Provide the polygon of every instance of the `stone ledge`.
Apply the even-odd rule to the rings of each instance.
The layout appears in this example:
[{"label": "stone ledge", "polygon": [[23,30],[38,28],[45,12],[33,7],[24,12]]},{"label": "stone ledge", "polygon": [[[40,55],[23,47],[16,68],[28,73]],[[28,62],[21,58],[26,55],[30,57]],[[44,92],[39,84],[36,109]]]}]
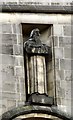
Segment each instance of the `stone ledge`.
[{"label": "stone ledge", "polygon": [[39,5],[31,4],[12,4],[14,5],[10,4],[3,4],[1,5],[0,3],[0,8],[1,12],[25,12],[38,13],[36,12],[41,13],[73,13],[73,9],[72,8],[73,6],[69,6],[57,5],[41,5],[37,4]]}]

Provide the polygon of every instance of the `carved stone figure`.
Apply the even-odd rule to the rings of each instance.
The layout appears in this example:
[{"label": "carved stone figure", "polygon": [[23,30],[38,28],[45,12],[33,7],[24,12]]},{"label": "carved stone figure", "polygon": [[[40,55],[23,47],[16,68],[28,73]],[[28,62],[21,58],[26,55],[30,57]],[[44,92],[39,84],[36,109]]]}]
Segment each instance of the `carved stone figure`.
[{"label": "carved stone figure", "polygon": [[46,59],[52,55],[51,52],[51,48],[45,44],[42,43],[40,39],[40,35],[39,30],[37,27],[36,29],[34,29],[31,31],[29,39],[24,44],[24,51],[25,49],[24,53],[25,59],[24,58],[25,68],[25,73],[26,77],[25,75],[26,81],[26,101],[30,103],[36,104],[51,105],[53,104],[53,99],[52,97],[48,97],[47,95],[48,93],[47,82],[48,84],[46,76],[47,65],[47,61]]}]

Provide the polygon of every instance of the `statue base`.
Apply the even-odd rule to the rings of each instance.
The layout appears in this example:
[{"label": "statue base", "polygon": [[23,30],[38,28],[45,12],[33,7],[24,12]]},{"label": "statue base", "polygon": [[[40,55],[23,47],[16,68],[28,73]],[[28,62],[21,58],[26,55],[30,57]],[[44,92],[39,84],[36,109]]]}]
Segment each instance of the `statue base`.
[{"label": "statue base", "polygon": [[37,93],[31,93],[33,94],[29,95],[27,103],[28,102],[30,104],[37,105],[50,106],[54,105],[54,98],[49,96],[44,93],[45,94],[41,94],[36,92]]}]

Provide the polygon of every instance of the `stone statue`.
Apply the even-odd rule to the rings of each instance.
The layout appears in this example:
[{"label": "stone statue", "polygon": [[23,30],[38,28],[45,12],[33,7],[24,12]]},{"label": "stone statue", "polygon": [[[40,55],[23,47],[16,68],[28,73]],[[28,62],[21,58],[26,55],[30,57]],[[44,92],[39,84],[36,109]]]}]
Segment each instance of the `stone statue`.
[{"label": "stone statue", "polygon": [[35,104],[50,105],[48,104],[52,105],[53,103],[53,98],[47,96],[48,91],[47,84],[46,73],[47,67],[46,69],[47,62],[48,56],[49,58],[52,54],[51,55],[51,51],[50,47],[45,44],[42,43],[40,39],[40,35],[39,30],[37,27],[36,29],[34,29],[31,31],[29,39],[24,43],[24,51],[25,49],[24,54],[24,61],[26,68],[25,66],[26,87],[26,92],[27,90],[26,95],[27,93],[26,97],[27,95],[26,101],[27,101],[31,104]]}]

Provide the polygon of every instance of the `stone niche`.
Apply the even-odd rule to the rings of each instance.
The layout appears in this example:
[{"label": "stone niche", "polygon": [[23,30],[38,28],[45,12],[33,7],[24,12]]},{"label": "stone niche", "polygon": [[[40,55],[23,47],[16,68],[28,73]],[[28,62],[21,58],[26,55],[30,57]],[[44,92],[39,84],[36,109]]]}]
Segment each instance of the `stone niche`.
[{"label": "stone niche", "polygon": [[[38,94],[40,100],[40,95],[41,93],[42,95],[43,99],[45,97],[43,97],[44,95],[43,94],[45,94],[49,96],[52,102],[51,96],[52,97],[54,97],[53,82],[54,82],[52,66],[52,52],[50,56],[50,54],[48,54],[48,50],[46,54],[46,50],[45,52],[45,58],[43,54],[41,55],[40,55],[42,48],[39,53],[37,49],[37,47],[35,52],[33,47],[32,52],[35,54],[38,52],[38,55],[35,55],[36,56],[32,55],[32,56],[30,55],[31,51],[32,50],[27,51],[29,50],[26,50],[29,55],[25,55],[26,53],[24,50],[24,66],[25,74],[26,94],[26,101],[27,101],[30,94],[36,93],[40,93],[40,94]],[[38,28],[40,32],[40,39],[42,43],[43,44],[47,46],[49,46],[49,48],[52,48],[52,40],[50,38],[52,35],[52,25],[42,24],[22,24],[22,28],[24,43],[29,43],[26,41],[28,41],[30,34],[33,29]],[[37,95],[33,95],[32,98],[35,98],[33,97]],[[35,66],[37,65],[38,67]],[[37,74],[36,72],[37,69]],[[36,44],[35,46],[37,46]],[[50,50],[52,51],[52,49]],[[44,99],[42,100],[44,101]],[[39,99],[38,101],[40,101]]]}]

